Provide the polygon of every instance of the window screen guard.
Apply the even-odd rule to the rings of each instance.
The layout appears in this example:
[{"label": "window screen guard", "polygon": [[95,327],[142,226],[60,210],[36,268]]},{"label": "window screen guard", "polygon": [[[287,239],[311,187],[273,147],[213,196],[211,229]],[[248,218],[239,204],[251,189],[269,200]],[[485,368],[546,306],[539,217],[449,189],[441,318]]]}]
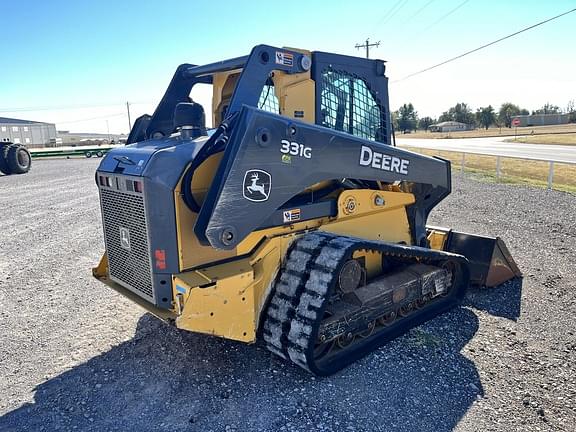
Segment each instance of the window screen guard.
[{"label": "window screen guard", "polygon": [[352,134],[370,140],[386,142],[385,126],[386,127],[385,115],[364,80],[346,72],[331,69],[327,69],[322,74],[321,109],[321,125],[327,127]]}]

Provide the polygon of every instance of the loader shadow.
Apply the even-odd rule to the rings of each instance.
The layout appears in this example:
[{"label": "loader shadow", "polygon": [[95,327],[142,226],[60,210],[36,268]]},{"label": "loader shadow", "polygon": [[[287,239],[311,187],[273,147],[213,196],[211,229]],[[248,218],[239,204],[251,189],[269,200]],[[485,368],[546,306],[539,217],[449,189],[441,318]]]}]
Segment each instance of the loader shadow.
[{"label": "loader shadow", "polygon": [[33,403],[28,403],[0,417],[0,431],[52,431],[56,430],[119,431],[225,431],[227,426],[239,431],[316,430],[389,431],[451,431],[483,391],[475,365],[460,352],[478,329],[478,319],[468,308],[458,308],[413,330],[331,378],[316,378],[274,357],[263,348],[178,331],[145,314],[140,320],[134,338],[37,386]]},{"label": "loader shadow", "polygon": [[523,280],[520,276],[493,288],[479,289],[473,289],[469,290],[464,303],[477,309],[483,310],[492,315],[509,319],[515,321],[520,317],[521,309],[521,301],[523,285]]}]

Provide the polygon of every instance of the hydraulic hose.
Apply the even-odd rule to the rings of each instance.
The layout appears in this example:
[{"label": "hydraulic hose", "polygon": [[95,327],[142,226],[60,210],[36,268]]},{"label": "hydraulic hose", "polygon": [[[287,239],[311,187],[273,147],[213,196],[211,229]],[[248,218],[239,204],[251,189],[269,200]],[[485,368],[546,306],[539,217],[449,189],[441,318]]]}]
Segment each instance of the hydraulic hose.
[{"label": "hydraulic hose", "polygon": [[228,140],[228,134],[235,118],[237,117],[235,113],[223,121],[196,156],[184,174],[182,187],[183,199],[186,205],[192,212],[197,213],[199,212],[201,207],[194,198],[192,191],[192,180],[196,169],[212,155],[225,150]]}]

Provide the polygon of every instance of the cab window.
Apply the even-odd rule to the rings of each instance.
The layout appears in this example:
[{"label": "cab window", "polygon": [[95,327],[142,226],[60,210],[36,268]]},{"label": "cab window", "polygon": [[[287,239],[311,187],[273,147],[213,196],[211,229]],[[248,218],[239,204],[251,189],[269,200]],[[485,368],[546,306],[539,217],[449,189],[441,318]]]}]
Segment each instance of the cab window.
[{"label": "cab window", "polygon": [[327,69],[322,75],[321,108],[321,125],[327,127],[352,134],[370,140],[385,142],[386,138],[385,129],[386,125],[385,116],[364,80],[349,73],[331,69]]}]

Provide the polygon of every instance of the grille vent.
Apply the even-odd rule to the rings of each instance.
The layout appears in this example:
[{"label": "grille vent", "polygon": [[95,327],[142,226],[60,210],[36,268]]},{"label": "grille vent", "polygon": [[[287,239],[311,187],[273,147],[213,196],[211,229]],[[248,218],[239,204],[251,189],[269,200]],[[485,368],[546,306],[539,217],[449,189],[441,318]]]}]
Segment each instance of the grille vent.
[{"label": "grille vent", "polygon": [[127,287],[144,298],[154,301],[146,219],[143,197],[104,188],[100,188],[103,222],[109,265],[109,270],[111,278]]}]

